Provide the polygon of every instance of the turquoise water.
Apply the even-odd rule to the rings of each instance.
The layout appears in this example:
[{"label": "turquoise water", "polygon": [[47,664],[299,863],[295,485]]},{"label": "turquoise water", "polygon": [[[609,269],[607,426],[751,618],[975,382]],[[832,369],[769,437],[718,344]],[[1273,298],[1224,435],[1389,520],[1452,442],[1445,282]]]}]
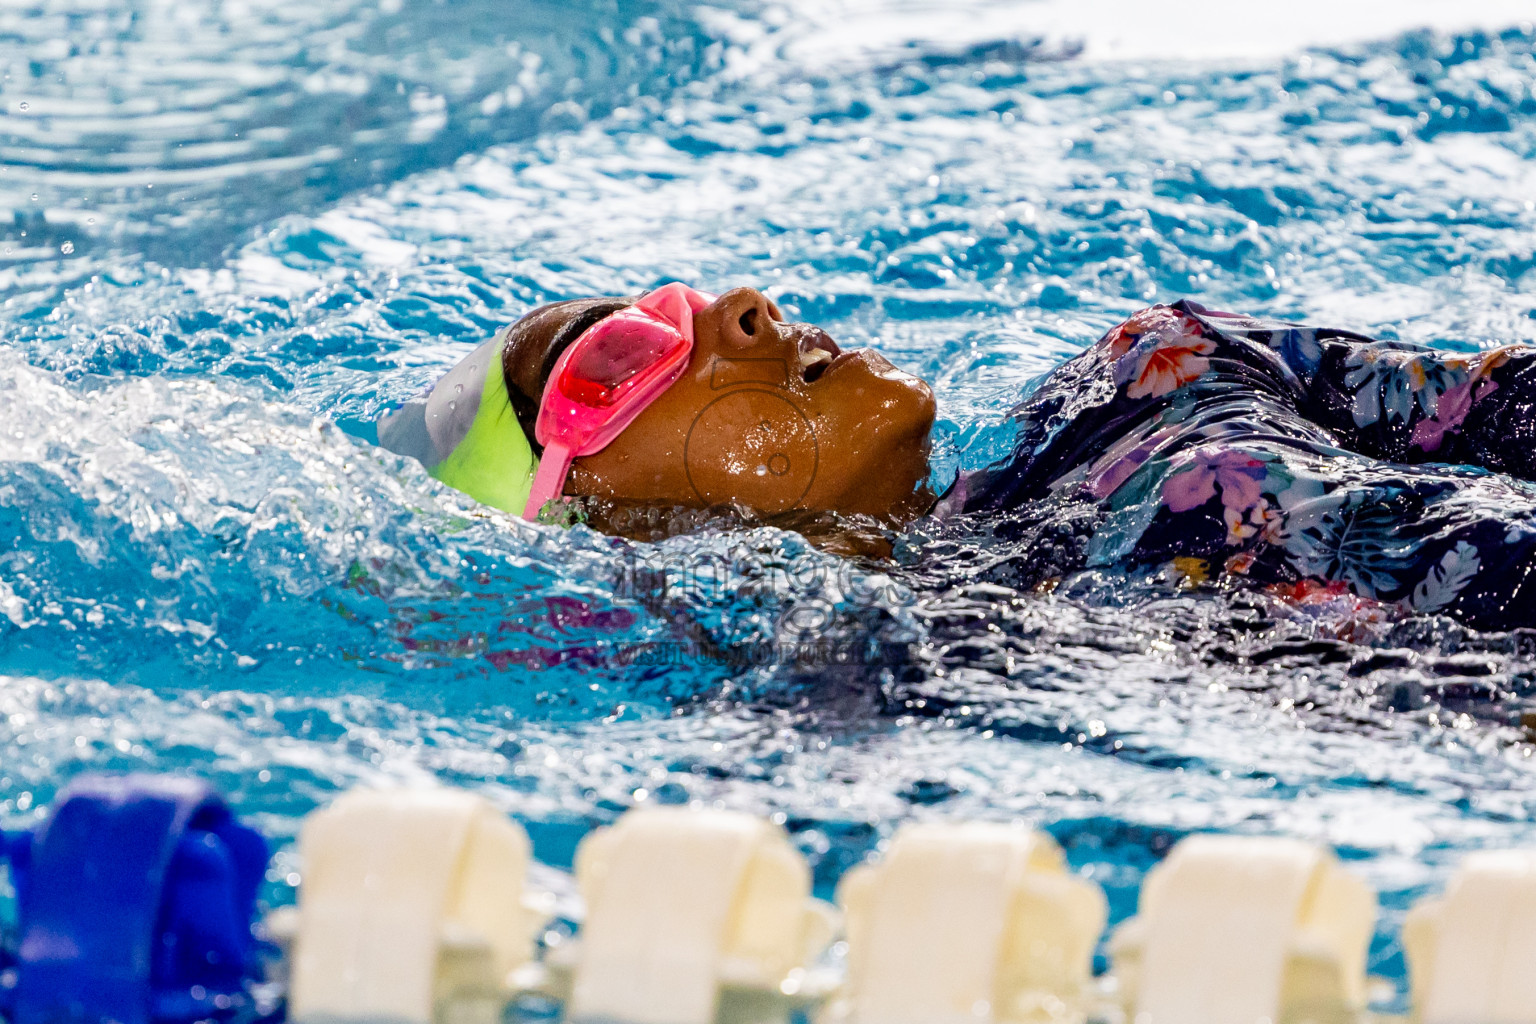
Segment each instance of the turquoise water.
[{"label": "turquoise water", "polygon": [[[1144,869],[1194,829],[1288,834],[1332,844],[1381,891],[1385,907],[1371,969],[1401,982],[1400,913],[1471,848],[1534,843],[1531,746],[1518,724],[1536,678],[1536,634],[1474,635],[1452,623],[1090,574],[1046,594],[1017,588],[1012,563],[1049,556],[1050,529],[1026,522],[924,526],[900,540],[894,562],[844,561],[781,529],[712,527],[646,544],[543,529],[488,513],[345,432],[431,381],[499,325],[552,298],[632,292],[675,277],[710,288],[752,283],[847,344],[872,343],[937,386],[940,463],[979,462],[1007,439],[999,418],[1031,380],[1140,305],[1179,297],[1464,349],[1536,337],[1536,30],[1402,34],[1280,56],[1097,60],[1067,39],[985,35],[980,0],[947,5],[945,18],[832,23],[785,5],[641,2],[130,4],[40,1],[0,11],[0,203],[14,213],[0,247],[0,825],[25,826],[73,773],[131,766],[207,775],[266,833],[290,839],[303,814],[354,783],[434,778],[481,791],[527,823],[543,860],[564,866],[581,834],[639,801],[702,801],[778,815],[813,861],[822,893],[904,819],[1023,819],[1049,828],[1125,917]],[[267,899],[291,901],[299,869],[286,847],[275,861]]]}]

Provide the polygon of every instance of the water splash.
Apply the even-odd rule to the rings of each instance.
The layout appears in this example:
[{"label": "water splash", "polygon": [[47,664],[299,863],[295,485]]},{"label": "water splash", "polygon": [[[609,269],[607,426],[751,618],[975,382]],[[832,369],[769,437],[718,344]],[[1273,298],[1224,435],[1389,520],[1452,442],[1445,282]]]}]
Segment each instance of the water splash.
[{"label": "water splash", "polygon": [[[14,211],[0,270],[0,512],[9,542],[0,552],[0,818],[30,821],[65,778],[87,768],[143,766],[208,774],[272,835],[291,836],[300,814],[355,782],[433,777],[481,790],[529,824],[542,858],[564,864],[581,833],[639,800],[721,802],[781,816],[812,857],[822,891],[907,817],[1022,819],[1049,827],[1125,916],[1144,868],[1191,829],[1282,832],[1336,844],[1387,898],[1374,969],[1401,980],[1395,921],[1467,848],[1532,842],[1527,709],[1535,664],[1527,635],[1477,636],[1448,621],[1195,587],[1184,580],[1062,573],[1078,540],[1069,510],[1006,521],[926,525],[897,540],[894,562],[838,558],[783,530],[710,520],[696,532],[642,543],[536,528],[480,508],[340,430],[417,391],[493,330],[536,303],[574,295],[631,292],[673,277],[708,285],[753,283],[846,342],[876,344],[938,386],[944,459],[974,462],[1007,445],[1002,416],[1037,376],[1142,303],[1179,296],[1458,348],[1534,339],[1536,36],[1528,29],[1432,34],[1214,64],[1189,53],[1116,64],[1074,58],[1065,41],[976,18],[940,39],[909,27],[826,64],[827,19],[858,22],[868,10],[740,4],[700,12],[662,3],[500,6],[168,6],[148,0],[121,16],[60,2],[0,12],[1,200]],[[283,852],[267,896],[288,900],[299,865]]]}]

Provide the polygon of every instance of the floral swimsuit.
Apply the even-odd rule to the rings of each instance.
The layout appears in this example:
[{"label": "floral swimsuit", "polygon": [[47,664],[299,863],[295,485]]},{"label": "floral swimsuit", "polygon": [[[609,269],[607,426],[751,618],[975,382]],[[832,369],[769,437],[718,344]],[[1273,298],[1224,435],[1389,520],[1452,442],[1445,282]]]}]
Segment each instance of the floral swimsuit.
[{"label": "floral swimsuit", "polygon": [[1055,496],[1094,503],[1096,519],[1086,554],[1088,566],[1177,564],[1197,578],[1224,573],[1268,584],[1328,581],[1365,597],[1423,612],[1447,612],[1483,629],[1536,625],[1536,477],[1536,348],[1512,346],[1466,355],[1208,310],[1189,301],[1143,310],[1057,370],[1012,413],[1019,431],[1011,459],[965,482],[965,509],[1017,508]]}]

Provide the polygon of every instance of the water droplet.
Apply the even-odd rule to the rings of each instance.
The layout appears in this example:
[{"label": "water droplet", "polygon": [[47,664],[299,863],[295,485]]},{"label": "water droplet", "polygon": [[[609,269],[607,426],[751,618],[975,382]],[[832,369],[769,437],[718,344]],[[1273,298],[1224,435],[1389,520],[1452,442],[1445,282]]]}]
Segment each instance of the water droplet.
[{"label": "water droplet", "polygon": [[95,223],[95,217],[88,217],[85,222],[89,225]]},{"label": "water droplet", "polygon": [[754,471],[756,475],[760,477],[766,475],[768,471],[768,467],[763,464],[759,464]]},{"label": "water droplet", "polygon": [[[463,390],[463,384],[454,384],[454,394],[462,394]],[[472,371],[473,367],[470,368]]]},{"label": "water droplet", "polygon": [[451,411],[456,408],[456,400],[450,400],[448,403],[448,409]]},{"label": "water droplet", "polygon": [[30,109],[30,105],[27,101],[23,101],[19,103],[19,111],[25,112]]},{"label": "water droplet", "polygon": [[61,245],[61,254],[68,255],[73,253],[75,248],[73,242],[67,241]]},{"label": "water droplet", "polygon": [[37,201],[39,198],[39,193],[32,193],[30,196],[31,201]]}]

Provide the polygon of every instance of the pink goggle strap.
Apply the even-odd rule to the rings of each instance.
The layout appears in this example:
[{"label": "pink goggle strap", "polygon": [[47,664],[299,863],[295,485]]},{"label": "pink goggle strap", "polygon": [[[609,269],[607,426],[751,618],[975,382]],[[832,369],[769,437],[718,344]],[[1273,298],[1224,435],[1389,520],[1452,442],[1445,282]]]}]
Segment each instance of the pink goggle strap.
[{"label": "pink goggle strap", "polygon": [[558,442],[553,442],[545,446],[532,484],[529,499],[522,517],[531,521],[536,520],[543,507],[561,493],[575,456],[572,449]]}]

